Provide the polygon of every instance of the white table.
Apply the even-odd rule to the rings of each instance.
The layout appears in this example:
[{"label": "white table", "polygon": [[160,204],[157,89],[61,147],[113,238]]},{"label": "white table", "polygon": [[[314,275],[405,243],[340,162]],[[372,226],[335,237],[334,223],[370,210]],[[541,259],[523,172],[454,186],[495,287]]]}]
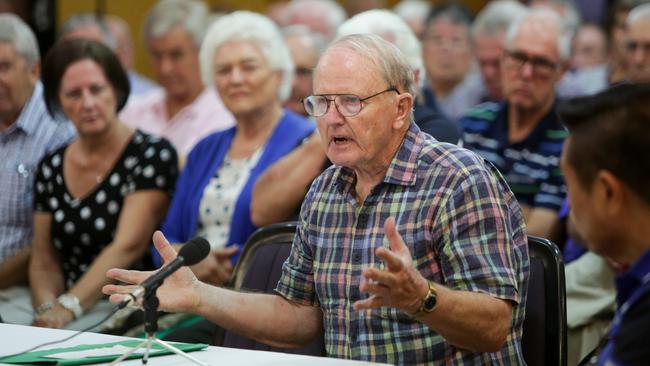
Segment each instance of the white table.
[{"label": "white table", "polygon": [[[246,350],[223,347],[210,346],[204,350],[191,352],[192,356],[211,365],[272,365],[283,366],[288,365],[329,366],[352,366],[369,365],[371,363],[330,358],[306,356],[271,352]],[[0,357],[25,350],[42,343],[62,339],[74,333],[73,331],[42,328],[0,323]],[[67,347],[85,344],[99,344],[126,340],[135,338],[122,337],[88,332],[65,342],[44,347],[44,349]],[[183,357],[175,355],[167,355],[150,358],[148,365],[154,366],[175,365],[194,365]],[[124,361],[121,365],[141,365],[141,359]]]}]

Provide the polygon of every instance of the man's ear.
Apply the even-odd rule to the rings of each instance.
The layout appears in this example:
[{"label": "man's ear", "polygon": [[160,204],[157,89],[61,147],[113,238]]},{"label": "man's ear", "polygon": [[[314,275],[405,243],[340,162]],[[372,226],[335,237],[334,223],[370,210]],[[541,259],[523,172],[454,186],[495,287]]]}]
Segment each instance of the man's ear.
[{"label": "man's ear", "polygon": [[626,206],[625,203],[626,196],[625,185],[613,174],[610,171],[602,170],[597,173],[593,191],[592,192],[600,202],[600,208],[601,212],[609,217],[616,218],[623,214]]},{"label": "man's ear", "polygon": [[398,95],[397,106],[397,112],[394,124],[394,128],[400,130],[406,125],[408,125],[413,108],[414,102],[414,98],[409,92],[405,92]]},{"label": "man's ear", "polygon": [[35,62],[32,66],[28,66],[29,70],[30,80],[33,85],[37,83],[40,78],[41,72],[41,66],[40,62]]}]

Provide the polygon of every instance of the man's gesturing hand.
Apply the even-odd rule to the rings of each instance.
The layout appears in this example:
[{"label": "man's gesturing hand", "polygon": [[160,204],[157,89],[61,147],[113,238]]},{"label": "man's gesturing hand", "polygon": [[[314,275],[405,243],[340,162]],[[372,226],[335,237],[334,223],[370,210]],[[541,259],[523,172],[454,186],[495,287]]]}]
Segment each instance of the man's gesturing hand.
[{"label": "man's gesturing hand", "polygon": [[[197,308],[200,302],[200,292],[197,288],[200,283],[189,268],[183,267],[178,270],[166,279],[162,286],[157,291],[161,310],[176,312],[192,312]],[[144,272],[131,270],[117,269],[113,268],[107,272],[107,277],[132,285],[105,285],[102,290],[105,294],[110,295],[110,301],[114,303],[119,303],[124,299],[125,295],[130,293],[135,290],[137,286],[154,272]],[[157,251],[159,252],[165,264],[169,263],[176,258],[177,253],[172,247],[164,236],[160,231],[156,231],[153,236],[153,241]]]},{"label": "man's gesturing hand", "polygon": [[420,307],[423,299],[428,291],[428,285],[426,280],[414,266],[410,251],[397,231],[394,218],[390,217],[385,221],[384,231],[390,245],[390,250],[382,247],[376,249],[376,255],[384,261],[386,269],[367,268],[363,270],[362,274],[367,280],[360,285],[360,291],[369,293],[369,298],[355,302],[353,306],[355,310],[371,309],[384,306],[398,308],[410,314],[414,314]]}]

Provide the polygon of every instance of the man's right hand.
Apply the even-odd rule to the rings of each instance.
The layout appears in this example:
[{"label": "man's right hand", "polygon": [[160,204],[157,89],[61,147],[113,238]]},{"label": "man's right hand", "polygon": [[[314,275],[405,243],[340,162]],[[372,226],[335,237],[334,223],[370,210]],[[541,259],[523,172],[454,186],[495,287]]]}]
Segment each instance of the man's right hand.
[{"label": "man's right hand", "polygon": [[218,286],[222,286],[230,281],[232,275],[233,269],[231,258],[240,249],[236,244],[225,248],[212,250],[209,256],[197,264],[190,267],[193,272],[201,281]]}]

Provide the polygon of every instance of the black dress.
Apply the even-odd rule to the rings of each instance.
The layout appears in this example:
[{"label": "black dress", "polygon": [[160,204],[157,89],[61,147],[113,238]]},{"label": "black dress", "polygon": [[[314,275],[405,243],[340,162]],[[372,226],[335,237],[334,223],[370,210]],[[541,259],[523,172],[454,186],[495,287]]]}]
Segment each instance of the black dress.
[{"label": "black dress", "polygon": [[[154,137],[136,130],[131,139],[109,173],[87,196],[75,198],[70,194],[64,181],[63,168],[63,157],[67,145],[44,157],[40,162],[36,178],[34,199],[35,211],[52,213],[51,238],[55,249],[59,251],[66,289],[70,288],[87,270],[103,249],[113,241],[122,207],[126,196],[136,191],[152,189],[163,191],[171,196],[178,173],[177,155],[173,147],[167,140]],[[145,263],[141,259],[132,267],[142,269]]]}]

